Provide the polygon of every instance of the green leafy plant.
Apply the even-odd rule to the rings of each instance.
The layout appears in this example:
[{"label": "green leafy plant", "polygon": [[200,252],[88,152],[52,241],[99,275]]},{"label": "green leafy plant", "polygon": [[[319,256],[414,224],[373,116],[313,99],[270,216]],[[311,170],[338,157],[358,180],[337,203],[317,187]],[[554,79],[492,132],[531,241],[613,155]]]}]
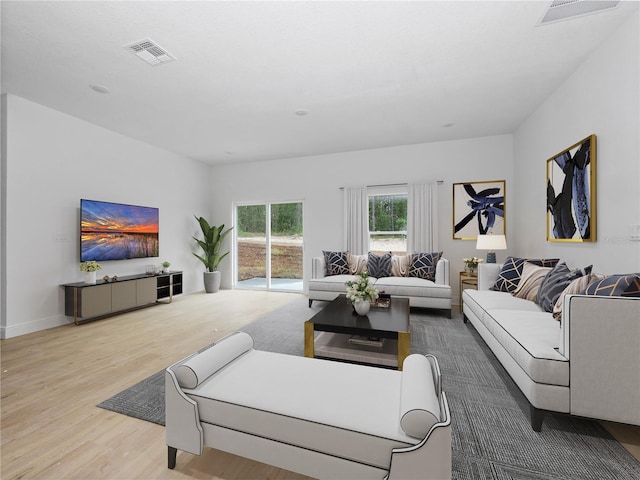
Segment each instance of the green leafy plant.
[{"label": "green leafy plant", "polygon": [[87,262],[82,262],[79,267],[80,271],[89,272],[94,272],[100,270],[102,268],[100,264],[95,261],[85,261]]},{"label": "green leafy plant", "polygon": [[228,252],[220,254],[221,245],[224,239],[231,231],[233,227],[224,230],[225,225],[223,224],[220,226],[210,225],[205,218],[195,216],[201,228],[203,235],[203,239],[193,237],[201,248],[203,252],[201,255],[193,253],[204,265],[207,271],[211,272],[216,271],[219,264],[222,259],[230,253]]},{"label": "green leafy plant", "polygon": [[171,262],[165,261],[162,264],[162,266],[165,268],[169,268],[171,264],[169,263]]}]

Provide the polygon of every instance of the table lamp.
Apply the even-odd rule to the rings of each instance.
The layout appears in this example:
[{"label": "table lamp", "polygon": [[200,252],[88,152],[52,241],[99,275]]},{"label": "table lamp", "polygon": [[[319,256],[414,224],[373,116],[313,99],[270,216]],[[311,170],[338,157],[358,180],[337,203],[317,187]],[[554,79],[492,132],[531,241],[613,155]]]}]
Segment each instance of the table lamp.
[{"label": "table lamp", "polygon": [[495,235],[491,234],[489,235],[478,235],[477,238],[476,250],[487,250],[486,261],[488,263],[496,263],[496,257],[495,250],[503,250],[507,249],[506,240],[505,235]]}]

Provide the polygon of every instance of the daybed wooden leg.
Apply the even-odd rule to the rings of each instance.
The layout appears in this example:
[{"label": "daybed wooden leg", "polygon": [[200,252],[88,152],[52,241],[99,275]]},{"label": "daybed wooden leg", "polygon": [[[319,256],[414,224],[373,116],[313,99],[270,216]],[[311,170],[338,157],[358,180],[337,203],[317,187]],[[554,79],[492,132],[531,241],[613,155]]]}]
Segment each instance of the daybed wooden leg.
[{"label": "daybed wooden leg", "polygon": [[176,465],[177,448],[172,447],[168,445],[168,468],[170,469],[174,469]]},{"label": "daybed wooden leg", "polygon": [[538,409],[532,405],[530,405],[530,416],[532,429],[537,432],[540,432],[544,419],[545,411]]},{"label": "daybed wooden leg", "polygon": [[313,300],[311,299],[309,299],[308,303],[309,309],[312,305]]}]

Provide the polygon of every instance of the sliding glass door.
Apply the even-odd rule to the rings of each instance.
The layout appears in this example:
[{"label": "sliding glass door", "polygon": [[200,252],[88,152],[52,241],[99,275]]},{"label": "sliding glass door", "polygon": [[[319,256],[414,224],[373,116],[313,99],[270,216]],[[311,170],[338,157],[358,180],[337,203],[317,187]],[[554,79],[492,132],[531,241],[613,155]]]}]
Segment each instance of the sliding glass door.
[{"label": "sliding glass door", "polygon": [[287,202],[285,203],[270,203],[246,205],[236,205],[235,252],[235,286],[239,288],[247,288],[292,291],[303,291],[303,204],[299,202]]}]

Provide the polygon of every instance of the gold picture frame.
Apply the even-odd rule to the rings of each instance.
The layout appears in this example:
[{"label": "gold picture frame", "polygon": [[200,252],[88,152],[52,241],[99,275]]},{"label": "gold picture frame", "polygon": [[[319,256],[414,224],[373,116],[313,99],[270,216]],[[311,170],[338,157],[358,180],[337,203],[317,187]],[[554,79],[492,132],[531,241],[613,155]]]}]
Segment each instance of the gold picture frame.
[{"label": "gold picture frame", "polygon": [[492,180],[490,181],[462,182],[453,184],[453,224],[452,228],[454,240],[476,240],[478,235],[488,233],[506,235],[506,180]]},{"label": "gold picture frame", "polygon": [[592,134],[547,160],[546,167],[547,175],[546,198],[546,237],[548,242],[596,242],[596,135]]}]

